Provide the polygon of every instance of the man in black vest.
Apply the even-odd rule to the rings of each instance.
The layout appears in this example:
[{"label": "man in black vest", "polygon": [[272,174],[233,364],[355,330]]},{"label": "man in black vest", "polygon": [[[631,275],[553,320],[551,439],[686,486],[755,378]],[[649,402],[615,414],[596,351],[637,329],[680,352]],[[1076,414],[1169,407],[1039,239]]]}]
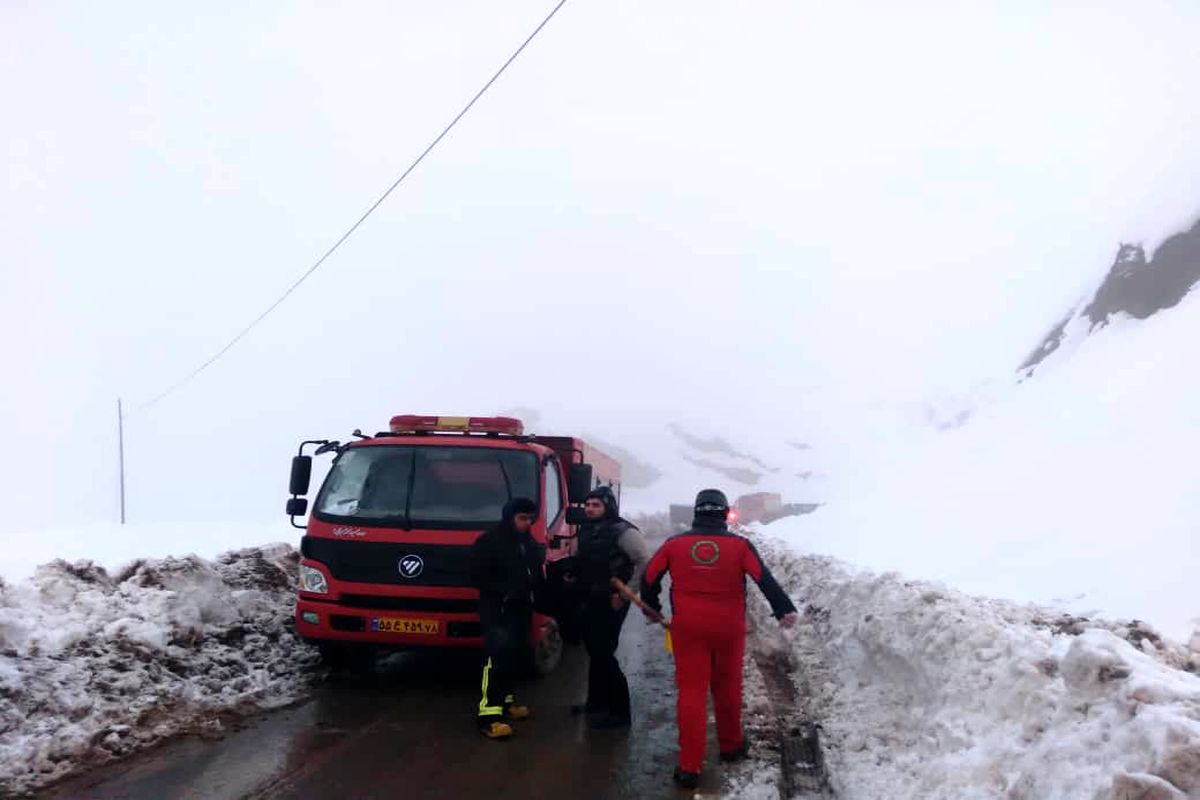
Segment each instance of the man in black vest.
[{"label": "man in black vest", "polygon": [[583,597],[582,622],[584,643],[589,656],[587,701],[572,708],[573,713],[588,713],[592,728],[605,729],[628,727],[631,721],[630,699],[627,681],[615,656],[622,625],[628,612],[628,604],[610,585],[614,577],[634,587],[638,585],[649,557],[649,551],[641,531],[618,515],[618,500],[610,487],[598,487],[587,496],[584,506],[588,521],[580,527],[578,554],[579,573],[578,579]]}]

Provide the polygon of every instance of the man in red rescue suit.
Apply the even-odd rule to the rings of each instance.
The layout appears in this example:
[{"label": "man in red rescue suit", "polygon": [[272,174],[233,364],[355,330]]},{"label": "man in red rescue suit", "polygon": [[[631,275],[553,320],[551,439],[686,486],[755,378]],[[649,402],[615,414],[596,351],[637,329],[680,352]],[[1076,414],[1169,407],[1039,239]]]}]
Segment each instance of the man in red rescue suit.
[{"label": "man in red rescue suit", "polygon": [[721,760],[735,762],[746,757],[748,748],[741,725],[743,664],[746,630],[745,576],[749,576],[759,585],[782,627],[793,627],[798,619],[795,606],[771,574],[750,541],[727,530],[729,504],[723,492],[709,488],[696,495],[693,529],[669,539],[648,562],[641,588],[641,596],[650,607],[661,611],[660,595],[663,576],[671,573],[672,639],[676,668],[679,757],[673,780],[684,789],[697,787],[705,751],[707,694],[712,687]]}]

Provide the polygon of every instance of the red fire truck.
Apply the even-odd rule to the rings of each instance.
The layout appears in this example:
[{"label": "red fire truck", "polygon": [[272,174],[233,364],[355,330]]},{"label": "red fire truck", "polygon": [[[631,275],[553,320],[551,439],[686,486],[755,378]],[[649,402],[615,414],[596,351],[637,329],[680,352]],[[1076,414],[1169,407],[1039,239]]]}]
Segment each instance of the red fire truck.
[{"label": "red fire truck", "polygon": [[[482,647],[477,594],[468,579],[469,551],[482,530],[500,519],[503,504],[519,495],[537,500],[541,511],[531,535],[547,547],[547,572],[552,578],[575,552],[577,526],[584,516],[579,505],[589,490],[604,483],[620,493],[620,465],[579,438],[525,435],[523,423],[514,418],[399,415],[391,419],[389,430],[368,437],[355,430],[353,442],[315,440],[302,443],[292,465],[287,511],[294,526],[307,529],[302,539],[296,622],[300,636],[318,645],[323,659],[332,665],[355,664],[377,649]],[[554,618],[536,613],[529,639],[532,664],[541,675],[552,671],[563,654],[563,634]],[[313,455],[337,454],[316,497],[306,527],[295,520],[307,514]]]}]

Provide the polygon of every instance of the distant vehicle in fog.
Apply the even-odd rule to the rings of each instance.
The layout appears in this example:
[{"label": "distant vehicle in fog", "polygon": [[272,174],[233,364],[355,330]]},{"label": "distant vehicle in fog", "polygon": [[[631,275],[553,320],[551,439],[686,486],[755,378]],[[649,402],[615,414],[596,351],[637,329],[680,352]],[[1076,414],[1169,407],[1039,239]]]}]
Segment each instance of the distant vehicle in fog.
[{"label": "distant vehicle in fog", "polygon": [[[759,492],[740,496],[730,510],[730,523],[770,523],[783,518],[812,513],[822,505],[818,503],[784,503],[779,493]],[[680,531],[688,529],[692,523],[692,509],[691,505],[671,504],[669,511],[670,522],[673,529]]]}]

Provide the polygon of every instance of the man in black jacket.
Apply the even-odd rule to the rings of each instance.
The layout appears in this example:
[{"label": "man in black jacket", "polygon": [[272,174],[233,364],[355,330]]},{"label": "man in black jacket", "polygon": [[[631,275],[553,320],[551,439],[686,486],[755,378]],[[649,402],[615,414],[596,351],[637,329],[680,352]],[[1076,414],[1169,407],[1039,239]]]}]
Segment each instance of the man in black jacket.
[{"label": "man in black jacket", "polygon": [[587,699],[585,703],[572,707],[573,713],[588,713],[592,727],[600,729],[628,727],[632,721],[628,683],[616,657],[621,628],[628,612],[628,604],[610,585],[614,577],[636,588],[650,554],[642,532],[619,516],[616,496],[608,486],[595,488],[587,497],[584,506],[588,521],[580,527],[578,554],[578,578],[583,602],[582,615],[583,637],[589,658]]},{"label": "man in black jacket", "polygon": [[535,592],[543,575],[544,549],[529,533],[539,511],[535,501],[516,497],[505,506],[501,522],[484,532],[472,547],[470,563],[471,580],[480,591],[479,610],[484,642],[484,661],[480,702],[478,707],[477,718],[481,732],[490,739],[503,739],[512,736],[513,730],[508,721],[529,717],[529,708],[516,704],[514,693],[515,677],[526,651],[531,628]]}]

